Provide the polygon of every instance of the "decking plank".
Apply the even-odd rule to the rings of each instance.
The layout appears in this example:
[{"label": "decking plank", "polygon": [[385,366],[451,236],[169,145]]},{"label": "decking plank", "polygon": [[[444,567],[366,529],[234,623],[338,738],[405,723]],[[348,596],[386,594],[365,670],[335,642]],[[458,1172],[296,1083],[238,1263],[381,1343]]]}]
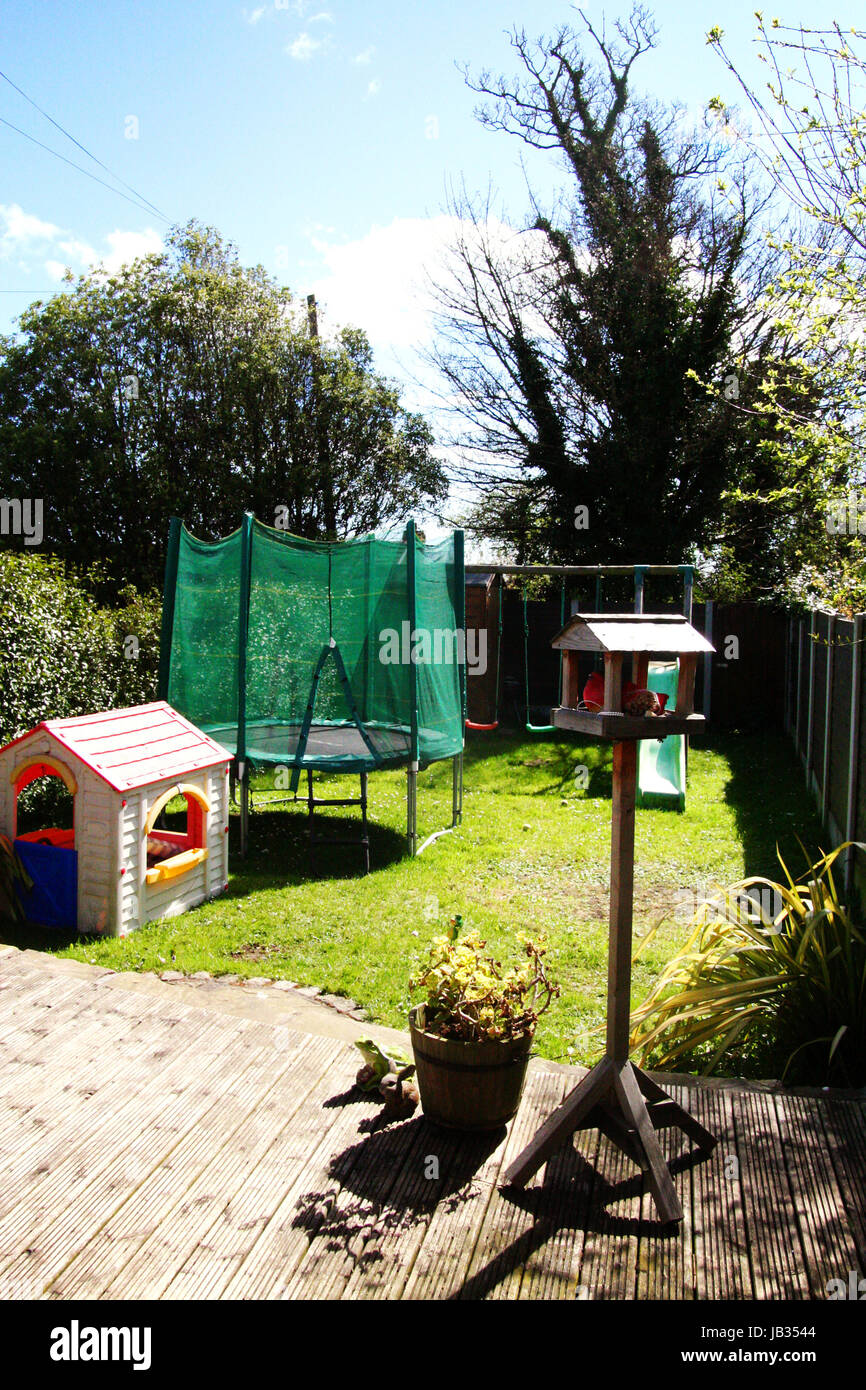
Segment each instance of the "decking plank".
[{"label": "decking plank", "polygon": [[[241,1154],[251,1146],[253,1133],[265,1128],[268,1143],[273,1138],[271,1107],[282,1099],[281,1083],[286,1072],[274,1074],[260,1062],[270,1060],[266,1047],[249,1047],[246,1067],[233,1076],[233,1084],[222,1092],[218,1106],[213,1106],[160,1162],[148,1182],[132,1190],[101,1231],[96,1232],[51,1287],[52,1296],[62,1297],[74,1288],[78,1297],[131,1297],[135,1270],[134,1262],[150,1264],[145,1251],[159,1229],[175,1230],[183,1225],[183,1211],[191,1205],[203,1220],[200,1183],[204,1175],[221,1169],[221,1181],[210,1183],[219,1190],[224,1206],[232,1197],[230,1148],[234,1139]],[[295,1066],[308,1041],[300,1034],[281,1054],[286,1069]],[[168,1260],[166,1278],[168,1282],[179,1272],[181,1259]],[[259,1111],[269,1116],[263,1127]]]},{"label": "decking plank", "polygon": [[[659,1228],[645,1182],[633,1163],[592,1130],[557,1151],[525,1190],[502,1192],[496,1187],[506,1167],[577,1078],[573,1072],[531,1069],[521,1109],[506,1138],[480,1139],[437,1130],[421,1117],[377,1129],[378,1105],[347,1086],[357,1061],[351,1045],[184,1003],[167,987],[149,994],[109,989],[104,975],[61,971],[30,953],[0,954],[0,1282],[14,1296],[216,1298],[586,1298],[766,1299],[826,1297],[827,1280],[862,1272],[866,1255],[866,1113],[861,1102],[744,1087],[670,1084],[674,1094],[720,1141],[709,1159],[673,1168],[686,1219],[673,1237]],[[682,1137],[675,1130],[659,1132],[665,1154],[674,1156]]]},{"label": "decking plank", "polygon": [[41,1278],[48,1286],[96,1229],[100,1228],[122,1202],[130,1188],[142,1182],[187,1129],[196,1123],[205,1109],[219,1104],[223,1087],[239,1069],[237,1055],[225,1050],[224,1031],[203,1017],[194,1033],[183,1038],[196,1047],[184,1046],[165,1058],[165,1035],[156,1034],[157,1047],[150,1045],[138,1065],[137,1086],[133,1092],[127,1083],[123,1099],[115,1098],[106,1108],[104,1092],[97,1091],[90,1124],[71,1147],[52,1151],[53,1162],[44,1164],[39,1174],[41,1181],[31,1184],[30,1197],[0,1219],[0,1249],[7,1253],[4,1272],[13,1277]]},{"label": "decking plank", "polygon": [[842,1195],[849,1226],[856,1246],[860,1272],[866,1276],[866,1105],[857,1102],[828,1099],[820,1111],[826,1137],[827,1148]]},{"label": "decking plank", "polygon": [[744,1196],[744,1223],[747,1236],[754,1293],[758,1300],[787,1298],[804,1299],[809,1298],[809,1284],[800,1232],[794,1208],[794,1197],[788,1177],[773,1096],[765,1093],[746,1090],[732,1094],[737,1153]]},{"label": "decking plank", "polygon": [[357,1139],[363,1125],[371,1120],[371,1098],[352,1088],[341,1091],[339,1084],[324,1101],[314,1096],[298,1111],[288,1139],[291,1147],[285,1181],[280,1186],[277,1205],[268,1202],[267,1217],[220,1295],[229,1298],[285,1298],[296,1269],[301,1265],[318,1230],[327,1217],[361,1150]]},{"label": "decking plank", "polygon": [[692,1178],[692,1205],[694,1229],[694,1297],[701,1301],[752,1299],[754,1295],[744,1217],[744,1195],[731,1096],[729,1092],[708,1087],[693,1087],[689,1093],[689,1110],[718,1140],[718,1144],[707,1159],[694,1167]]},{"label": "decking plank", "polygon": [[789,1178],[792,1190],[812,1296],[821,1299],[827,1298],[829,1281],[836,1279],[847,1281],[849,1271],[858,1267],[857,1243],[849,1223],[844,1199],[826,1144],[826,1136],[819,1112],[802,1097],[775,1095],[775,1106]]},{"label": "decking plank", "polygon": [[[502,1297],[504,1285],[518,1290],[524,1263],[529,1254],[552,1231],[552,1224],[545,1212],[538,1218],[539,1194],[547,1180],[547,1164],[543,1164],[523,1188],[501,1188],[492,1184],[478,1234],[465,1273],[454,1295],[461,1299],[497,1299]],[[502,1156],[501,1176],[528,1143],[549,1114],[557,1108],[565,1090],[564,1075],[538,1071],[528,1076],[520,1109],[510,1128]]]},{"label": "decking plank", "polygon": [[294,1169],[303,1166],[306,1144],[298,1141],[297,1118],[305,1108],[318,1108],[333,1092],[333,1073],[345,1047],[332,1039],[309,1038],[276,1081],[269,1081],[267,1093],[241,1131],[238,1127],[186,1193],[182,1209],[167,1223],[162,1245],[172,1257],[174,1271],[169,1282],[160,1288],[158,1296],[173,1299],[218,1298],[282,1197]]}]

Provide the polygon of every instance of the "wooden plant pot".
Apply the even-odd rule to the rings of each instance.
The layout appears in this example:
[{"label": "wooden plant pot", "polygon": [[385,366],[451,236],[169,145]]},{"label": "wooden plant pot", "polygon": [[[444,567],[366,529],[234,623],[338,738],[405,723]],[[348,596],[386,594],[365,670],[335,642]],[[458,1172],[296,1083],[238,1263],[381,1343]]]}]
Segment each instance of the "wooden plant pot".
[{"label": "wooden plant pot", "polygon": [[421,1105],[426,1119],[444,1127],[472,1131],[488,1131],[500,1128],[513,1118],[518,1109],[524,1085],[532,1041],[531,1034],[514,1041],[488,1041],[475,1043],[443,1038],[416,1026],[416,1017],[423,1006],[417,1006],[408,1015]]}]

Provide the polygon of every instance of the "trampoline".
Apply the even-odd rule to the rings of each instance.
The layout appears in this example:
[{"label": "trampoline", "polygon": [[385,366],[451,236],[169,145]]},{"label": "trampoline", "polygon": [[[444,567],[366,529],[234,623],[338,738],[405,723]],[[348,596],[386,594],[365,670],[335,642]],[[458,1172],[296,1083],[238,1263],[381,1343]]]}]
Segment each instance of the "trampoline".
[{"label": "trampoline", "polygon": [[[252,765],[289,764],[324,771],[355,773],[373,768],[398,767],[407,763],[411,748],[411,732],[408,728],[365,726],[366,741],[353,723],[314,723],[310,725],[303,754],[297,753],[303,724],[246,724],[246,757]],[[237,746],[237,726],[215,726],[206,730],[211,737],[234,752]]]},{"label": "trampoline", "polygon": [[[231,752],[241,791],[241,851],[246,854],[250,803],[249,771],[270,766],[287,768],[295,799],[301,774],[307,772],[310,816],[315,806],[356,804],[362,808],[366,849],[366,775],[372,770],[407,767],[407,837],[410,854],[422,852],[417,842],[417,771],[435,760],[453,759],[452,829],[461,819],[465,670],[463,533],[458,531],[434,546],[419,540],[411,522],[401,540],[363,539],[329,543],[308,541],[268,527],[247,514],[240,528],[222,541],[202,542],[174,518],[170,528],[163,610],[159,685],[161,697]],[[358,801],[313,799],[312,772],[360,774],[362,795]]]}]

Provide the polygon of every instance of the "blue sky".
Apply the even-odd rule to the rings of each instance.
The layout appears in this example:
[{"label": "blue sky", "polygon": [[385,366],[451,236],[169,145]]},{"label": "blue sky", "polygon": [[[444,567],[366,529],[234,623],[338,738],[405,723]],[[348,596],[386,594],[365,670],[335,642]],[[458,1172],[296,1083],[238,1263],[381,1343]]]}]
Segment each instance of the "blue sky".
[{"label": "blue sky", "polygon": [[[476,101],[454,64],[515,70],[505,30],[515,23],[533,36],[581,20],[572,6],[547,0],[468,0],[269,0],[241,5],[229,0],[3,0],[0,69],[103,162],[177,223],[195,215],[235,242],[245,263],[260,262],[299,294],[318,293],[325,323],[352,321],[369,331],[381,368],[396,376],[413,368],[414,349],[430,333],[420,277],[448,231],[442,212],[448,181],[483,190],[491,182],[518,224],[526,206],[519,142],[482,129],[472,116]],[[109,265],[158,245],[167,226],[0,125],[0,290],[43,292],[58,284],[65,264],[77,271],[105,256]],[[705,41],[706,29],[719,22],[746,71],[760,76],[753,52],[753,8],[726,0],[685,4],[662,0],[651,7],[660,30],[658,48],[635,67],[636,86],[696,110],[715,92],[734,99],[734,83]],[[108,177],[6,83],[0,81],[0,116],[100,176]],[[0,297],[0,331],[8,331],[29,294],[3,293]],[[543,192],[556,186],[555,166],[539,155],[532,165],[532,180]],[[588,0],[584,10],[595,25],[628,9]],[[782,13],[785,21],[808,22],[814,4]]]}]

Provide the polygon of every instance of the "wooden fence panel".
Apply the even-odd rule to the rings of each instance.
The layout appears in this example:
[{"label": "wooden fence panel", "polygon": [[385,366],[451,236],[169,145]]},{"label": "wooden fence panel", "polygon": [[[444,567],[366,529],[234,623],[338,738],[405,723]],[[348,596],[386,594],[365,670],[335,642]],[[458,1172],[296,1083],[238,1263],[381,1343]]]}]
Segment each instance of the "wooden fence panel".
[{"label": "wooden fence panel", "polygon": [[833,667],[833,680],[830,713],[829,788],[829,810],[836,838],[844,839],[848,808],[848,769],[851,723],[851,686],[853,670],[853,654],[852,649],[854,626],[852,620],[836,619]]},{"label": "wooden fence panel", "polygon": [[811,683],[811,714],[809,720],[811,736],[807,750],[807,767],[810,785],[820,799],[823,793],[823,771],[826,727],[826,678],[828,666],[828,623],[826,614],[816,614],[809,650],[809,679]]}]

